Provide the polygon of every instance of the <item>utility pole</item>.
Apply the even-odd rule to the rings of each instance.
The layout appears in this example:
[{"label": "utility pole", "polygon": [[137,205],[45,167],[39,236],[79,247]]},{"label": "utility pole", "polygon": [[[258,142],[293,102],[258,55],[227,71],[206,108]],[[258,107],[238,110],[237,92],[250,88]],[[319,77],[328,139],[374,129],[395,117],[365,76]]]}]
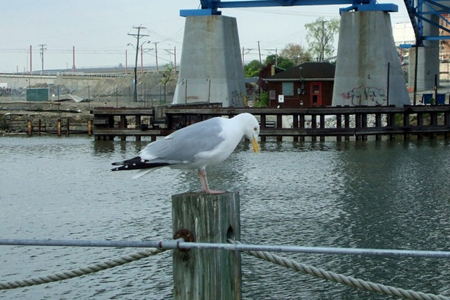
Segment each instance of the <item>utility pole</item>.
[{"label": "utility pole", "polygon": [[177,65],[177,61],[176,50],[176,46],[174,46],[174,70],[176,74]]},{"label": "utility pole", "polygon": [[144,72],[143,68],[144,64],[143,61],[144,55],[143,57],[144,52],[149,52],[155,49],[151,48],[144,48],[142,45],[145,43],[141,44],[141,70],[141,74],[145,73]]},{"label": "utility pole", "polygon": [[173,53],[171,48],[169,49],[164,49],[169,55],[169,62],[172,66],[173,64],[172,59],[172,55],[175,53]]},{"label": "utility pole", "polygon": [[33,71],[33,62],[31,61],[33,61],[32,57],[33,59],[32,50],[32,45],[30,45],[30,75],[32,75]]},{"label": "utility pole", "polygon": [[128,59],[127,50],[125,50],[125,72],[127,75],[128,71]]},{"label": "utility pole", "polygon": [[76,69],[76,65],[75,52],[75,46],[73,46],[73,60],[72,73],[75,73]]},{"label": "utility pole", "polygon": [[46,50],[45,46],[47,45],[45,44],[40,44],[39,46],[41,47],[40,52],[42,66],[41,71],[41,75],[43,74],[44,68],[44,51]]},{"label": "utility pole", "polygon": [[141,29],[146,29],[146,27],[138,26],[133,26],[134,29],[137,29],[137,34],[128,34],[128,35],[136,37],[137,41],[136,46],[136,55],[135,59],[134,76],[134,102],[137,102],[137,68],[139,49],[139,41],[141,37],[149,36],[147,35],[141,34]]},{"label": "utility pole", "polygon": [[154,45],[155,43],[155,48],[156,64],[156,69],[157,73],[159,71],[158,66],[158,55],[157,44],[159,43],[155,42]]},{"label": "utility pole", "polygon": [[277,48],[275,48],[275,66],[278,66],[278,55]]},{"label": "utility pole", "polygon": [[260,45],[260,41],[258,41],[258,47],[259,57],[260,67],[262,68],[261,52]]}]

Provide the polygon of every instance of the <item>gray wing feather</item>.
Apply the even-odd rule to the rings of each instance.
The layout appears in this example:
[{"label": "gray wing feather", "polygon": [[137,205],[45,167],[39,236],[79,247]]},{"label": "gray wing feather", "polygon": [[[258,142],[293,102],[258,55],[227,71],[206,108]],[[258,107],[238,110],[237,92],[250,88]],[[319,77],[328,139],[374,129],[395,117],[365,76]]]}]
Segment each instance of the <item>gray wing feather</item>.
[{"label": "gray wing feather", "polygon": [[197,154],[206,151],[210,151],[217,147],[224,139],[219,136],[222,129],[220,122],[220,118],[213,118],[206,121],[194,124],[181,129],[162,139],[149,144],[145,149],[141,151],[140,156],[144,158],[150,157],[154,157],[153,161],[161,161],[171,163],[194,162]]}]

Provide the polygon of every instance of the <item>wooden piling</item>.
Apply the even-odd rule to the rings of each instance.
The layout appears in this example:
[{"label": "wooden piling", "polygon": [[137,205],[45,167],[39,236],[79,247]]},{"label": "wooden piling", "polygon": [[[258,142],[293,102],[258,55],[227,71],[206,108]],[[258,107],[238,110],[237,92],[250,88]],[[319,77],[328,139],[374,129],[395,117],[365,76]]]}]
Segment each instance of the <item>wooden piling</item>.
[{"label": "wooden piling", "polygon": [[[381,127],[382,125],[382,117],[381,113],[376,113],[375,118],[375,127]],[[379,134],[376,135],[376,140],[381,140],[381,135]]]},{"label": "wooden piling", "polygon": [[[173,250],[173,272],[174,284],[173,295],[174,299],[241,299],[241,264],[240,253],[236,251],[201,249],[192,249],[188,251]],[[240,241],[240,203],[238,193],[228,193],[217,195],[213,195],[201,193],[185,193],[172,196],[172,220],[174,237],[192,238],[192,242],[217,243],[227,243],[228,238]]]},{"label": "wooden piling", "polygon": [[[282,115],[277,115],[276,118],[276,128],[278,129],[282,129],[283,126],[282,121]],[[282,136],[278,136],[276,137],[277,141],[277,142],[281,142],[282,140]]]},{"label": "wooden piling", "polygon": [[[316,114],[312,114],[311,117],[311,128],[314,129],[312,130],[317,129],[317,116]],[[316,135],[313,135],[311,138],[312,141],[315,142],[316,142]]]},{"label": "wooden piling", "polygon": [[[301,115],[300,116],[300,129],[303,129],[304,131],[305,127],[305,115],[303,114]],[[304,136],[300,136],[300,140],[301,142],[305,141],[305,137]]]},{"label": "wooden piling", "polygon": [[[298,129],[299,127],[299,117],[298,119],[299,115],[298,114],[294,114],[293,117],[293,127],[294,129]],[[296,142],[300,141],[299,140],[297,135],[293,137],[293,141]]]},{"label": "wooden piling", "polygon": [[29,136],[32,136],[32,124],[31,120],[27,120],[27,131]]},{"label": "wooden piling", "polygon": [[89,138],[92,134],[92,120],[89,120],[87,126],[87,130]]},{"label": "wooden piling", "polygon": [[57,122],[57,133],[58,137],[61,137],[61,119],[58,119]]},{"label": "wooden piling", "polygon": [[[350,118],[348,114],[345,114],[344,117],[344,124],[346,125],[344,125],[346,129],[350,128]],[[347,134],[345,137],[345,141],[349,141],[350,139],[350,138]]]},{"label": "wooden piling", "polygon": [[[266,127],[266,116],[264,113],[262,116],[261,114],[260,121],[260,127],[263,131]],[[266,141],[266,137],[265,136],[261,136],[261,138],[260,136],[261,142],[265,142]]]},{"label": "wooden piling", "polygon": [[[337,129],[341,129],[342,127],[342,116],[341,114],[337,114],[336,117],[336,127]],[[337,141],[339,141],[339,143],[342,139],[340,135],[337,136]]]}]

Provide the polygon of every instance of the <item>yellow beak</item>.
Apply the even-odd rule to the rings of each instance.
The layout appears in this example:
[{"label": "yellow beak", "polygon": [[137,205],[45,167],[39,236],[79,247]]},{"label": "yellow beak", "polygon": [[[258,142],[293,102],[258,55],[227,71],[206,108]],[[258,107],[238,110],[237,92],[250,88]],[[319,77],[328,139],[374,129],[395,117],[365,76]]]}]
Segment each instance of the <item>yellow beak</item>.
[{"label": "yellow beak", "polygon": [[252,142],[253,150],[255,153],[259,153],[260,149],[259,145],[255,137],[253,137],[251,141]]}]

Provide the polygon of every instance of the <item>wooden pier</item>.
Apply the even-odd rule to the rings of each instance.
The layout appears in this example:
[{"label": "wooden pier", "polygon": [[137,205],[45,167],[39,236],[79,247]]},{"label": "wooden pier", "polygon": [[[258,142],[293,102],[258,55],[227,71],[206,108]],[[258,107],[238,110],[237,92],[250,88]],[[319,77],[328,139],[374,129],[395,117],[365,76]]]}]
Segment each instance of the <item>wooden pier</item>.
[{"label": "wooden pier", "polygon": [[93,133],[97,139],[112,139],[119,136],[123,141],[129,136],[134,136],[138,141],[143,136],[149,136],[154,140],[159,136],[165,136],[178,129],[203,120],[218,116],[232,117],[240,113],[247,112],[252,113],[260,120],[261,128],[260,140],[265,141],[267,137],[275,137],[279,142],[284,137],[292,137],[294,141],[303,141],[308,137],[314,140],[323,140],[327,137],[335,137],[338,141],[344,139],[366,140],[370,135],[380,140],[383,135],[391,138],[400,135],[407,139],[412,135],[419,137],[428,136],[443,135],[447,138],[450,134],[450,105],[428,105],[399,107],[387,106],[341,107],[313,108],[283,109],[265,108],[223,108],[219,107],[201,108],[191,108],[187,106],[183,106],[160,108],[158,114],[154,108],[141,109],[119,108],[94,108]]},{"label": "wooden pier", "polygon": [[94,116],[93,124],[94,128],[94,135],[97,140],[111,140],[118,136],[124,141],[127,136],[134,136],[139,141],[142,136],[151,136],[153,141],[158,136],[164,136],[169,134],[173,131],[158,128],[165,123],[164,118],[161,125],[161,118],[157,120],[156,108],[122,108],[100,107],[98,108],[94,108],[91,112]]}]

